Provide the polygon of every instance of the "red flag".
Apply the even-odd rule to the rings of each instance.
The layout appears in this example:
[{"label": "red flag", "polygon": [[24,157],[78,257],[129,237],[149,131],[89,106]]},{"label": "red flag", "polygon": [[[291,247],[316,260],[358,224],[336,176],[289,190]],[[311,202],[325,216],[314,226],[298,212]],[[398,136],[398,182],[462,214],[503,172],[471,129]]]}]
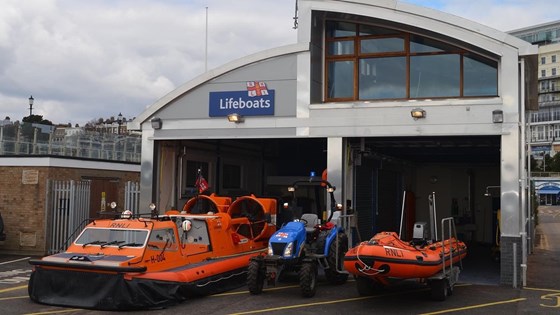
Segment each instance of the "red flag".
[{"label": "red flag", "polygon": [[201,174],[197,177],[197,179],[194,186],[198,188],[198,192],[201,193],[208,189],[209,188],[209,184],[208,183]]}]

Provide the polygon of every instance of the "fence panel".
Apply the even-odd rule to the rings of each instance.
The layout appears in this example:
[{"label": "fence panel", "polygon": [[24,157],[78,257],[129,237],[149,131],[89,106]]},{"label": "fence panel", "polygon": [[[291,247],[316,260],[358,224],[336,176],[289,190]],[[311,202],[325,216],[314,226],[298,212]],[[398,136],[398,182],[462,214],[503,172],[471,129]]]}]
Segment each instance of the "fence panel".
[{"label": "fence panel", "polygon": [[126,184],[125,189],[125,210],[131,210],[134,214],[138,214],[139,212],[140,189],[140,184],[141,183],[137,182],[128,181]]},{"label": "fence panel", "polygon": [[73,240],[89,220],[90,194],[91,181],[53,181],[49,183],[49,201],[48,199],[51,228],[50,234],[49,254],[57,253],[65,249],[69,245],[69,241]]}]

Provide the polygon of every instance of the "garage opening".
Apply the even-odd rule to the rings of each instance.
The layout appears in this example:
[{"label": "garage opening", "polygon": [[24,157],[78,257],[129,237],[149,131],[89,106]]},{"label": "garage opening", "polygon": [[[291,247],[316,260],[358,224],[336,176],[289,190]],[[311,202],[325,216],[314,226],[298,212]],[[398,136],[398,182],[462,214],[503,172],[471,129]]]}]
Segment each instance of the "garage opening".
[{"label": "garage opening", "polygon": [[[156,146],[160,151],[161,160],[159,165],[163,165],[158,180],[157,198],[162,209],[182,208],[188,200],[199,193],[196,183],[199,171],[210,187],[204,194],[214,193],[218,195],[231,197],[234,201],[236,197],[251,195],[276,198],[279,205],[293,197],[287,189],[294,181],[309,177],[312,171],[318,177],[327,167],[327,140],[323,138],[313,138],[309,139],[248,139],[159,141]],[[319,196],[312,190],[300,189],[298,200],[303,207],[317,209],[325,207],[323,194]]]},{"label": "garage opening", "polygon": [[357,223],[356,228],[361,240],[367,240],[377,232],[386,231],[399,231],[404,196],[406,191],[404,228],[402,238],[406,240],[412,238],[412,223],[421,221],[429,223],[429,194],[435,193],[438,222],[444,217],[453,217],[457,227],[458,237],[470,246],[464,274],[472,281],[499,283],[499,235],[497,229],[498,224],[500,169],[500,136],[467,136],[453,137],[444,137],[396,137],[374,138],[352,138],[347,140],[352,148],[354,188],[354,207],[356,211]]}]

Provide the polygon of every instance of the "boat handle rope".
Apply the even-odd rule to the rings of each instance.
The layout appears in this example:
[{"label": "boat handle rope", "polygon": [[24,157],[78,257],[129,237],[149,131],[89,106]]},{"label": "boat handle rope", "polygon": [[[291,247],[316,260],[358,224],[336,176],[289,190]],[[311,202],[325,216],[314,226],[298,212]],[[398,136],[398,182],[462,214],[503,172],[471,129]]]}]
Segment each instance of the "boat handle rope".
[{"label": "boat handle rope", "polygon": [[238,276],[247,273],[247,271],[241,271],[241,272],[233,274],[230,275],[226,277],[222,277],[218,279],[214,280],[211,280],[203,284],[198,284],[195,286],[200,287],[204,287],[212,283],[218,282],[220,281],[229,279],[235,276]]},{"label": "boat handle rope", "polygon": [[[370,276],[374,276],[384,271],[385,270],[376,269],[371,266],[368,266],[364,261],[363,262],[359,256],[359,253],[360,249],[363,245],[360,244],[357,249],[356,251],[356,255],[357,259],[364,267],[362,268],[357,268],[358,270],[359,271],[364,274]],[[373,269],[374,273],[370,273],[369,271]]]}]

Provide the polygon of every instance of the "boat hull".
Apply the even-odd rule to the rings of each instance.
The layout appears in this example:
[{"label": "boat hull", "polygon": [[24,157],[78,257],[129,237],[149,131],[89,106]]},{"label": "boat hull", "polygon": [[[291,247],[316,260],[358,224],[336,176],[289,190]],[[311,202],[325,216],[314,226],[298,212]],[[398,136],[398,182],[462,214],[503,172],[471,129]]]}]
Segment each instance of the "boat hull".
[{"label": "boat hull", "polygon": [[[171,306],[193,297],[208,295],[228,291],[245,285],[247,268],[246,264],[232,264],[232,268],[220,273],[213,273],[208,270],[215,268],[216,264],[230,264],[225,259],[186,266],[181,270],[177,269],[155,273],[106,272],[82,269],[67,268],[63,269],[37,265],[31,275],[28,290],[30,298],[37,303],[60,306],[102,310],[120,310],[159,309]],[[207,271],[205,276],[193,277],[194,269],[204,267]],[[249,257],[243,257],[242,261],[248,261]]]},{"label": "boat hull", "polygon": [[344,263],[345,270],[356,276],[370,278],[384,284],[390,279],[408,279],[433,277],[442,272],[444,265],[447,268],[460,263],[462,259],[466,257],[467,249],[464,243],[454,239],[423,246],[415,246],[400,240],[394,233],[384,232],[377,235],[368,242],[364,242],[346,252]]}]

